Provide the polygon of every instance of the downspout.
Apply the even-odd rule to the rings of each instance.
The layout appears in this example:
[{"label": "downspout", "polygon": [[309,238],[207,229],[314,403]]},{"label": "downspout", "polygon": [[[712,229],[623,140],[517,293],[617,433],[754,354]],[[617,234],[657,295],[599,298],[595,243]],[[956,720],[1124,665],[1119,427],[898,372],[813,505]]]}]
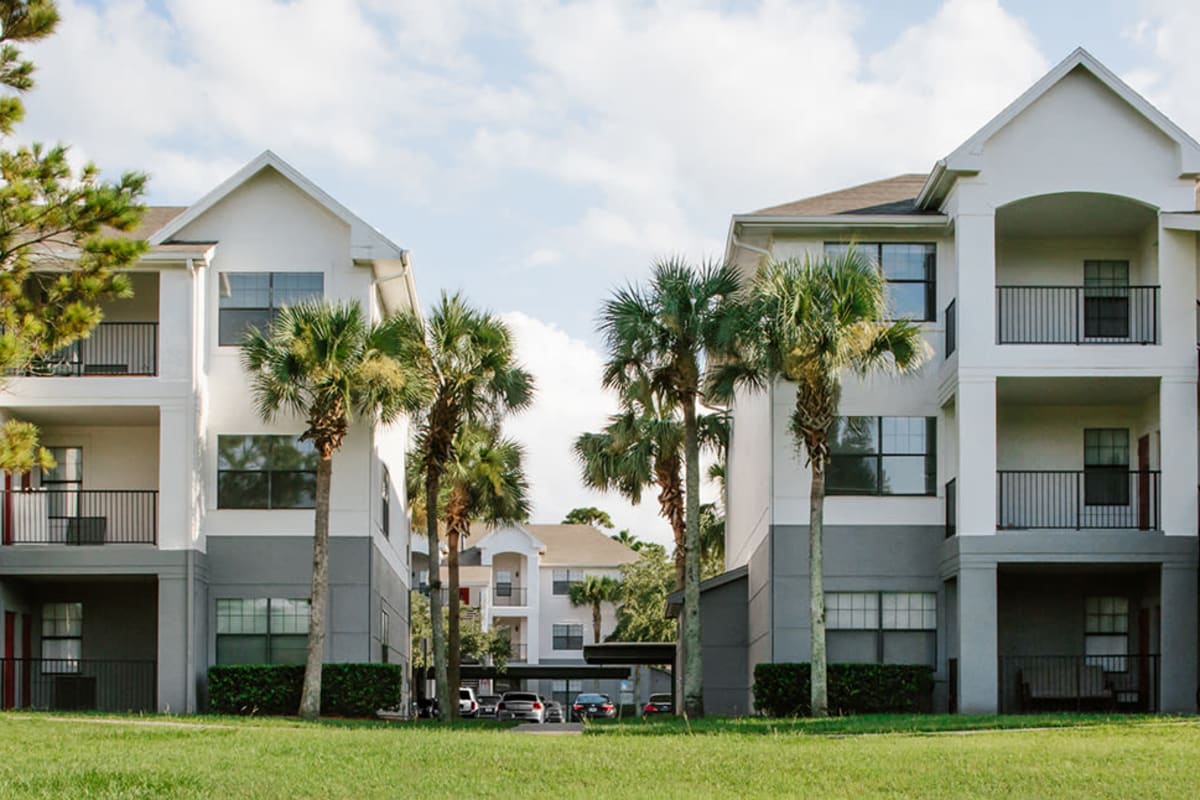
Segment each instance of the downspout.
[{"label": "downspout", "polygon": [[756,253],[760,254],[769,258],[773,256],[771,251],[744,242],[738,238],[736,234],[732,234],[732,242],[734,246]]}]

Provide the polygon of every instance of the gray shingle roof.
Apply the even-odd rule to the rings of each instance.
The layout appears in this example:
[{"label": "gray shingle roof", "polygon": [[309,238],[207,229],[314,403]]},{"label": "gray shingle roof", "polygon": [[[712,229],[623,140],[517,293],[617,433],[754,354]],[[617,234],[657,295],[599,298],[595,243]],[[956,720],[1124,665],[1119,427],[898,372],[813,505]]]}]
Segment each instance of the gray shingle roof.
[{"label": "gray shingle roof", "polygon": [[916,209],[915,200],[927,177],[921,173],[909,173],[758,210],[752,215],[771,216],[828,216],[844,214],[920,214],[929,213]]}]

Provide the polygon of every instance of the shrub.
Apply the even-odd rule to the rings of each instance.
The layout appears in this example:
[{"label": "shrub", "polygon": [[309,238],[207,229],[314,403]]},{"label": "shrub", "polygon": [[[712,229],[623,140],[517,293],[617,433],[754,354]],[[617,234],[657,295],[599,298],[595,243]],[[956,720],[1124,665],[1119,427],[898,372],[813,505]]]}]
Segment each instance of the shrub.
[{"label": "shrub", "polygon": [[[932,668],[924,665],[870,664],[849,664],[837,663],[828,665],[828,697],[830,714],[847,714],[914,712],[930,710],[933,684]],[[754,702],[758,711],[769,716],[782,717],[806,715],[810,713],[810,665],[806,663],[759,663],[754,670]]]},{"label": "shrub", "polygon": [[[305,667],[301,665],[230,665],[210,667],[208,672],[210,705],[213,711],[226,714],[293,715],[298,711]],[[368,717],[380,709],[397,707],[402,701],[403,669],[401,665],[377,663],[339,663],[323,665],[322,674],[321,713],[335,716]]]}]

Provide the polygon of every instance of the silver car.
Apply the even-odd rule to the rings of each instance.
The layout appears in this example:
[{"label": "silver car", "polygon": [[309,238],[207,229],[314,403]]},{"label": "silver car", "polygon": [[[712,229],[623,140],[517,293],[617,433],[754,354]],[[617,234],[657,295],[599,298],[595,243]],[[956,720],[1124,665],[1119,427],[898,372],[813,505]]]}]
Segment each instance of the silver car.
[{"label": "silver car", "polygon": [[543,697],[542,700],[545,707],[545,723],[562,723],[566,722],[564,710],[562,704],[554,700]]},{"label": "silver car", "polygon": [[499,721],[529,721],[537,723],[545,723],[545,704],[537,694],[530,692],[515,691],[505,693],[497,706],[497,717]]}]

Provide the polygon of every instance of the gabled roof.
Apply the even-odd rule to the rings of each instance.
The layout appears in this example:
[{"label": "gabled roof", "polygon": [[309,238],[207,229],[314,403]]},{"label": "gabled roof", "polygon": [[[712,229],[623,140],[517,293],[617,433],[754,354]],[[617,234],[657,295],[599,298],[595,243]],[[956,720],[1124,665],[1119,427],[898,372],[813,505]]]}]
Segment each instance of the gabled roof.
[{"label": "gabled roof", "polygon": [[352,245],[356,258],[401,258],[405,251],[363,220],[270,150],[266,150],[195,203],[157,230],[148,240],[152,246],[167,243],[188,225],[265,169],[273,169],[318,204],[352,228]]},{"label": "gabled roof", "polygon": [[908,173],[798,200],[762,209],[743,216],[825,216],[849,214],[875,215],[882,214],[906,214],[923,213],[916,208],[916,198],[927,177],[924,173]]},{"label": "gabled roof", "polygon": [[637,553],[591,525],[577,524],[533,524],[527,523],[489,528],[473,525],[471,531],[471,538],[476,540],[473,550],[487,549],[490,538],[499,531],[516,531],[525,535],[531,541],[531,548],[540,551],[540,566],[615,567],[638,560]]},{"label": "gabled roof", "polygon": [[917,199],[917,206],[929,209],[944,197],[956,174],[971,174],[979,171],[981,154],[985,143],[1074,70],[1084,69],[1133,108],[1180,148],[1180,177],[1200,177],[1200,144],[1081,46],[1075,50],[949,155],[935,165]]}]

